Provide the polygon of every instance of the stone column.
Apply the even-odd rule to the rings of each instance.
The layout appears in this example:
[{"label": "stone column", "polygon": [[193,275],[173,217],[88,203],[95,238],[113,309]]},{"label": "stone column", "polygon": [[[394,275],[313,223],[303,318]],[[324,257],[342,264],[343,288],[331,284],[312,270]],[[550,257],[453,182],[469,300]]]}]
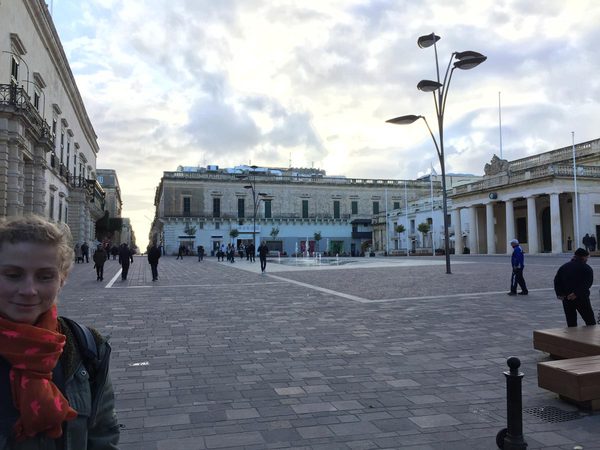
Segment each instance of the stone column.
[{"label": "stone column", "polygon": [[461,254],[463,249],[462,231],[462,227],[460,215],[460,208],[455,207],[452,211],[452,222],[454,230],[455,244],[455,254]]},{"label": "stone column", "polygon": [[8,162],[9,148],[7,139],[4,132],[0,134],[0,204],[0,216],[7,216],[7,197],[8,175]]},{"label": "stone column", "polygon": [[34,169],[32,160],[28,160],[24,162],[23,175],[24,179],[23,184],[23,209],[24,213],[29,214],[33,212],[33,199],[34,177]]},{"label": "stone column", "polygon": [[505,201],[506,217],[506,253],[511,255],[512,251],[512,246],[510,245],[510,241],[516,238],[515,231],[514,206],[514,199],[510,199]]},{"label": "stone column", "polygon": [[486,203],[486,221],[487,243],[487,254],[496,254],[495,237],[494,209],[494,202]]},{"label": "stone column", "polygon": [[479,253],[479,249],[477,231],[478,228],[477,223],[477,212],[475,206],[470,206],[469,209],[469,243],[470,251],[475,254]]},{"label": "stone column", "polygon": [[539,240],[537,222],[536,197],[532,196],[527,198],[527,220],[528,240],[529,254],[535,254],[539,253]]},{"label": "stone column", "polygon": [[7,194],[7,205],[6,212],[8,216],[17,216],[22,214],[22,207],[19,203],[20,176],[19,171],[19,158],[20,154],[18,146],[15,142],[10,142],[8,148],[8,159],[7,182],[6,190]]},{"label": "stone column", "polygon": [[550,213],[551,231],[552,253],[555,254],[563,252],[562,241],[561,218],[560,210],[559,193],[551,193],[550,196]]},{"label": "stone column", "polygon": [[45,151],[42,147],[36,146],[34,150],[33,177],[33,213],[44,216],[46,201],[46,193],[45,186],[46,182],[45,175],[46,172]]}]

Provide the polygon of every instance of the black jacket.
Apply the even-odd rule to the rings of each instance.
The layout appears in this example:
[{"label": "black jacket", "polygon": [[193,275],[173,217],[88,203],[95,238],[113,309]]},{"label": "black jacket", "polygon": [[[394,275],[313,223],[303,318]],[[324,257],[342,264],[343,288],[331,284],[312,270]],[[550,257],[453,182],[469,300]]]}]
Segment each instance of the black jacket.
[{"label": "black jacket", "polygon": [[564,298],[570,293],[574,293],[578,299],[589,298],[590,292],[590,288],[593,283],[593,271],[591,267],[584,262],[574,257],[572,260],[560,267],[554,279],[554,287],[557,297]]},{"label": "black jacket", "polygon": [[161,253],[160,249],[156,246],[152,246],[148,251],[147,255],[148,261],[151,264],[158,264]]}]

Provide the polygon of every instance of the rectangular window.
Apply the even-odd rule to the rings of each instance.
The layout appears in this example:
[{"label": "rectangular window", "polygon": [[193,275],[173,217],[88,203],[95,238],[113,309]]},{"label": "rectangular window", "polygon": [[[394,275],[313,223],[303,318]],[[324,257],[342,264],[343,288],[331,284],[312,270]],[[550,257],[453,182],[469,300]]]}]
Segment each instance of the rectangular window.
[{"label": "rectangular window", "polygon": [[220,198],[213,198],[213,217],[220,217]]},{"label": "rectangular window", "polygon": [[215,230],[219,230],[220,228],[220,224],[221,223],[217,222],[215,224]]},{"label": "rectangular window", "polygon": [[400,209],[400,202],[396,201],[393,204],[393,209]]},{"label": "rectangular window", "polygon": [[55,117],[52,122],[52,139],[54,146],[56,143],[57,123],[57,119]]},{"label": "rectangular window", "polygon": [[302,218],[307,218],[309,217],[308,212],[308,200],[302,200]]},{"label": "rectangular window", "polygon": [[58,217],[58,221],[61,222],[62,220],[62,212],[63,206],[62,201],[59,201]]},{"label": "rectangular window", "polygon": [[596,214],[600,214],[600,204],[594,204],[594,213]]},{"label": "rectangular window", "polygon": [[70,147],[71,143],[69,139],[67,142],[67,151],[66,162],[65,164],[67,168],[68,169],[70,162]]},{"label": "rectangular window", "polygon": [[379,214],[379,203],[378,201],[374,201],[373,204],[373,214]]},{"label": "rectangular window", "polygon": [[54,205],[55,199],[54,195],[50,195],[49,202],[49,215],[50,219],[54,219]]},{"label": "rectangular window", "polygon": [[189,197],[183,197],[183,215],[185,216],[189,216],[191,212],[191,198]]},{"label": "rectangular window", "polygon": [[415,233],[415,219],[411,219],[410,222],[410,233],[413,234]]},{"label": "rectangular window", "polygon": [[245,199],[243,198],[238,198],[238,218],[244,218],[245,216]]},{"label": "rectangular window", "polygon": [[65,205],[64,212],[64,222],[67,223],[68,221],[68,207],[69,206]]},{"label": "rectangular window", "polygon": [[340,201],[336,200],[334,200],[333,205],[333,213],[334,219],[339,219],[340,217]]},{"label": "rectangular window", "polygon": [[358,201],[352,201],[351,204],[351,213],[354,215],[358,214]]},{"label": "rectangular window", "polygon": [[18,85],[19,75],[19,63],[17,59],[13,56],[12,58],[11,67],[11,81],[16,84]]},{"label": "rectangular window", "polygon": [[34,108],[39,111],[40,94],[36,91],[34,93]]},{"label": "rectangular window", "polygon": [[272,202],[269,198],[269,200],[264,200],[264,217],[267,218],[272,218]]}]

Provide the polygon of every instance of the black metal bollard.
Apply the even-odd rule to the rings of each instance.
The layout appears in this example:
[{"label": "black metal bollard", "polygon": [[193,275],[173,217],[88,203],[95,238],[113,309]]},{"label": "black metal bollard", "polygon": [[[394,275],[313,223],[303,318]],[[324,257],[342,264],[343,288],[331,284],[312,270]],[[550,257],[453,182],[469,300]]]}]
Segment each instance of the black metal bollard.
[{"label": "black metal bollard", "polygon": [[522,379],[524,374],[518,370],[521,364],[517,357],[511,357],[507,359],[507,364],[510,370],[503,372],[506,378],[507,390],[507,427],[499,431],[496,437],[496,441],[498,448],[505,450],[523,450],[527,448],[527,444],[524,439],[523,433],[522,416]]}]

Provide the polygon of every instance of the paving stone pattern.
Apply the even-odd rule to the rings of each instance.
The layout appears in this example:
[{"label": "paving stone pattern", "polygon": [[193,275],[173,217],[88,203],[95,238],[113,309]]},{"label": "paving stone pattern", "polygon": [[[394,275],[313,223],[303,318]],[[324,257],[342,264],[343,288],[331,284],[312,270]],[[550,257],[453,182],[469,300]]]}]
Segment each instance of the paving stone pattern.
[{"label": "paving stone pattern", "polygon": [[[554,272],[569,257],[526,257],[525,277],[530,289],[530,296],[507,297],[510,272],[509,257],[453,256],[452,275],[446,275],[442,258],[435,258],[437,265],[412,266],[403,258],[369,258],[331,270],[320,268],[293,270],[269,262],[266,275],[259,274],[258,262],[216,262],[216,258],[175,260],[175,256],[160,258],[158,282],[152,282],[146,257],[136,256],[127,281],[120,281],[118,261],[106,262],[104,282],[97,282],[92,264],[76,264],[60,299],[60,313],[93,326],[111,337],[113,352],[111,370],[122,431],[121,450],[248,449],[495,449],[495,434],[506,425],[505,359],[512,355],[522,359],[524,408],[554,406],[570,411],[575,409],[537,386],[536,363],[547,356],[531,348],[533,329],[564,326],[563,312],[551,289]],[[600,416],[587,414],[570,422],[551,423],[524,413],[524,433],[530,449],[600,448]],[[591,295],[596,308],[600,305],[597,286]],[[596,272],[600,274],[600,261],[590,260]],[[426,264],[434,258],[412,258]]]}]

